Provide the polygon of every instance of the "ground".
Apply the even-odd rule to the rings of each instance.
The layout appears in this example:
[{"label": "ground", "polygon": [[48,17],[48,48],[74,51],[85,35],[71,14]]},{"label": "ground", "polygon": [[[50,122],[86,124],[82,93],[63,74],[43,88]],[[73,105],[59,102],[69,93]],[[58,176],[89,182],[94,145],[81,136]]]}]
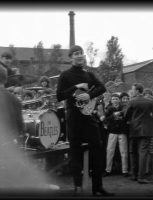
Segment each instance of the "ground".
[{"label": "ground", "polygon": [[[37,198],[41,199],[48,198],[46,199],[62,198],[95,198],[93,197],[92,197],[91,188],[91,178],[89,177],[86,188],[84,188],[83,193],[79,195],[75,195],[74,190],[72,176],[69,174],[59,174],[59,171],[54,170],[56,171],[51,171],[45,172],[47,175],[47,183],[52,187],[48,189],[44,183],[45,182],[39,181],[42,179],[38,178],[38,181],[42,183],[39,190],[38,188],[36,191],[32,189],[29,191],[24,190],[20,192],[17,190],[12,188],[14,184],[12,182],[12,181],[9,183],[13,184],[11,187],[12,189],[11,191],[7,191],[2,189],[2,184],[0,184],[0,198],[4,197],[11,198],[17,197],[24,198],[33,198],[37,199]],[[120,199],[129,198],[149,198],[153,199],[153,183],[147,184],[141,184],[135,181],[130,180],[130,177],[124,177],[120,174],[114,174],[110,176],[108,176],[103,178],[103,185],[106,190],[115,194],[115,197],[111,197],[114,198],[122,198]],[[20,174],[20,177],[12,180],[14,180],[18,181],[18,178],[22,184],[22,180],[24,180]],[[54,186],[59,186],[59,188],[54,188]],[[7,182],[10,181],[9,176]],[[33,173],[32,171],[31,175],[31,177]],[[37,174],[39,177],[39,172]],[[103,198],[105,197],[100,197]]]},{"label": "ground", "polygon": [[[73,181],[66,160],[60,157],[60,160],[63,159],[62,165],[56,165],[59,167],[54,167],[49,169],[44,167],[46,165],[45,159],[36,159],[28,161],[29,160],[23,160],[24,156],[19,154],[16,155],[13,151],[5,151],[4,158],[5,158],[5,162],[0,161],[0,199],[4,197],[5,198],[17,198],[15,197],[26,198],[45,199],[45,198],[49,199],[60,198],[92,198],[91,187],[91,178],[88,179],[87,186],[79,196],[74,193]],[[147,184],[141,184],[135,181],[131,181],[129,177],[124,177],[118,173],[114,173],[113,175],[109,176],[103,178],[103,185],[106,190],[115,194],[115,197],[111,198],[134,198],[132,197],[141,198],[153,198],[153,183]],[[9,152],[8,160],[6,158],[7,152]],[[4,189],[7,188],[11,188],[11,190]],[[23,189],[19,191],[19,187]],[[56,158],[54,155],[54,161]],[[65,173],[59,173],[63,171]],[[58,186],[57,188],[53,186]],[[34,190],[31,188],[34,187]],[[9,159],[13,157],[13,159]],[[62,169],[61,171],[58,169]]]},{"label": "ground", "polygon": [[[135,181],[130,180],[130,177],[124,177],[121,175],[111,175],[113,176],[104,177],[103,179],[103,183],[104,187],[106,190],[115,194],[115,199],[116,197],[121,198],[129,198],[133,197],[144,198],[150,197],[153,198],[153,183],[151,184],[141,184]],[[59,176],[55,174],[53,176],[53,173],[51,178],[50,176],[50,179],[51,183],[56,185],[60,186],[60,190],[57,190],[54,195],[58,197],[78,197],[74,194],[73,189],[73,185],[72,178],[69,174],[69,176]],[[91,190],[91,178],[89,178],[88,187],[84,189],[83,193],[79,196],[86,197],[92,197]]]}]

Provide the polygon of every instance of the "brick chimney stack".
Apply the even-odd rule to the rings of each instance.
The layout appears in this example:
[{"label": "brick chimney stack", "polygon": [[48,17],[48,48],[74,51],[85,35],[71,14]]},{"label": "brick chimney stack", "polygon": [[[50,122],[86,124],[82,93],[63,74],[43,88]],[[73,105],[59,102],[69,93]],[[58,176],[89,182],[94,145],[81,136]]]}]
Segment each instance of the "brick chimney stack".
[{"label": "brick chimney stack", "polygon": [[70,16],[70,41],[69,46],[70,48],[75,45],[75,35],[74,22],[74,17],[75,13],[72,11],[70,11],[68,15]]}]

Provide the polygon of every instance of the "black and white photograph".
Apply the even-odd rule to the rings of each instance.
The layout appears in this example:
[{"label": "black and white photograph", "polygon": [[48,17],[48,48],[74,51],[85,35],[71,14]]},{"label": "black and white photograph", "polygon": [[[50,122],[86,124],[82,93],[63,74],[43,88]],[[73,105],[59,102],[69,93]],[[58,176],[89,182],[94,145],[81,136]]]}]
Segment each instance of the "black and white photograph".
[{"label": "black and white photograph", "polygon": [[0,198],[34,198],[45,199],[64,198],[69,199],[94,198],[112,199],[121,198],[153,198],[153,5],[120,4],[86,3],[71,4],[67,3],[56,4],[38,4],[1,4],[0,9],[0,22],[1,26],[0,43]]}]

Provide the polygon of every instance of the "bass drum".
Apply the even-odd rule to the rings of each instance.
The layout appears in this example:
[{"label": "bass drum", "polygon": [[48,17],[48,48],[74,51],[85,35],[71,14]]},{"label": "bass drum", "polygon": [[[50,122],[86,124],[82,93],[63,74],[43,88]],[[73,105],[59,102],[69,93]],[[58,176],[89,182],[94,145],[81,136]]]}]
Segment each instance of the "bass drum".
[{"label": "bass drum", "polygon": [[45,148],[50,148],[57,144],[58,141],[60,136],[61,128],[59,119],[56,114],[56,112],[50,109],[49,110],[43,113],[39,116],[40,121],[38,131],[38,136],[40,139],[40,141]]}]

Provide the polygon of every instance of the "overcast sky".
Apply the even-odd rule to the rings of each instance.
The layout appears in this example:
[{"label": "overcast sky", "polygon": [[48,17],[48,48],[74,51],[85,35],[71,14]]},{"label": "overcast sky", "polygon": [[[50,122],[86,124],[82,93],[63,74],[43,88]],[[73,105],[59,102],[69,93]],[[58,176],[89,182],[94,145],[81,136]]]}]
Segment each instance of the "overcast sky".
[{"label": "overcast sky", "polygon": [[125,56],[124,61],[125,64],[130,64],[134,62],[139,62],[151,59],[153,58],[153,7],[149,9],[115,9],[111,8],[85,9],[74,6],[66,9],[64,8],[61,9],[57,7],[52,9],[52,7],[40,9],[25,9],[27,8],[13,9],[10,8],[0,9],[0,22],[1,26],[0,39],[0,46],[8,46],[12,44],[16,47],[34,47],[39,41],[43,41],[44,48],[50,48],[54,44],[61,44],[63,48],[69,48],[69,18],[68,14],[71,9],[75,12],[75,43],[82,46],[85,48],[87,43],[91,40],[94,44],[95,48],[99,49],[97,61],[98,63],[100,59],[103,59],[105,54],[107,41],[113,36],[118,37],[120,47]]}]

